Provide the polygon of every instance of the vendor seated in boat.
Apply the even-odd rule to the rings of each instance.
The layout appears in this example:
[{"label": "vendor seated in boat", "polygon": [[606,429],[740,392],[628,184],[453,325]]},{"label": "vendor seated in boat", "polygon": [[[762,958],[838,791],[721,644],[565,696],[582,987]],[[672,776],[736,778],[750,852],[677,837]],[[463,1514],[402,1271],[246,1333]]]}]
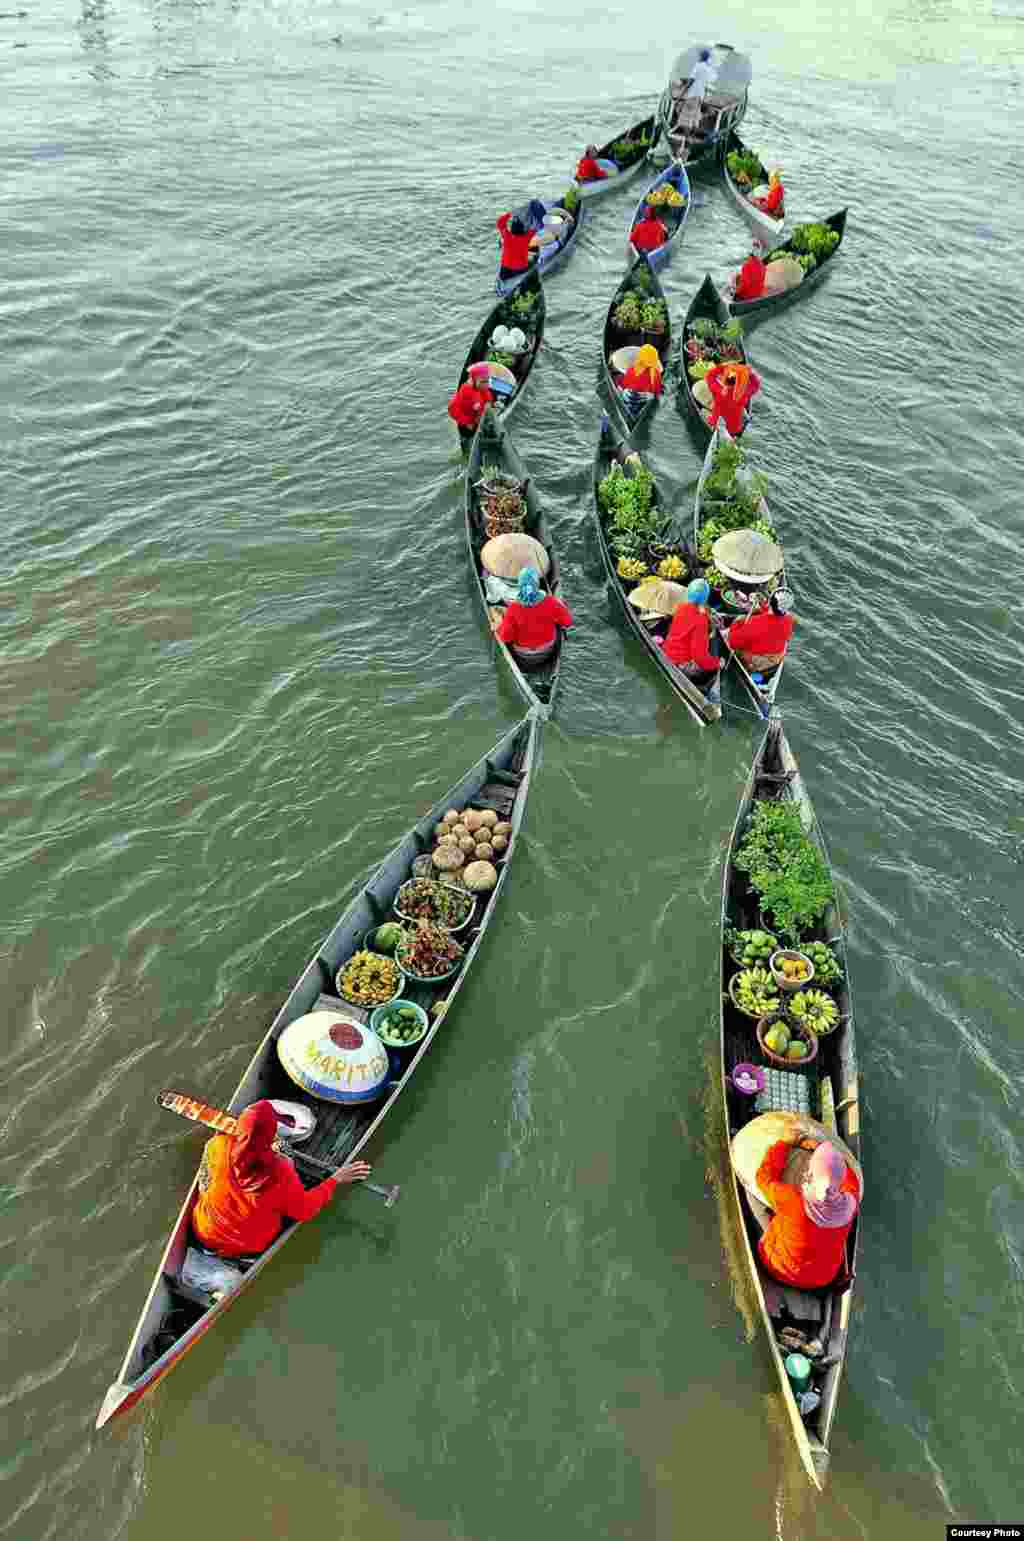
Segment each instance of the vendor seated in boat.
[{"label": "vendor seated in boat", "polygon": [[531,243],[534,232],[520,214],[510,212],[500,215],[495,224],[501,238],[501,263],[498,276],[504,280],[516,277],[527,272],[531,264]]},{"label": "vendor seated in boat", "polygon": [[606,179],[608,174],[606,170],[599,165],[597,160],[598,150],[596,146],[592,144],[586,147],[584,155],[578,162],[575,173],[575,179],[580,182],[586,182]]},{"label": "vendor seated in boat", "polygon": [[659,220],[653,207],[647,204],[643,209],[641,218],[633,227],[630,234],[630,241],[636,250],[642,252],[651,252],[664,244],[667,238],[667,232],[663,223]]},{"label": "vendor seated in boat", "polygon": [[743,431],[749,412],[749,404],[761,385],[760,377],[748,366],[736,363],[714,364],[704,376],[704,382],[713,399],[712,407],[705,417],[708,426],[713,429],[719,420],[723,421],[728,432],[735,437]]},{"label": "vendor seated in boat", "polygon": [[538,572],[533,567],[525,567],[519,572],[517,598],[509,603],[494,633],[498,640],[508,645],[519,663],[525,667],[540,665],[553,655],[557,646],[559,627],[570,628],[573,620],[571,612],[556,596],[541,589]]},{"label": "vendor seated in boat", "polygon": [[619,381],[620,388],[624,391],[657,396],[662,395],[663,381],[663,368],[661,359],[655,347],[650,344],[645,344],[639,350],[633,363]]},{"label": "vendor seated in boat", "polygon": [[758,197],[754,197],[750,200],[760,211],[780,220],[784,217],[784,189],[781,180],[781,168],[775,168],[770,173],[767,193]]},{"label": "vendor seated in boat", "polygon": [[735,281],[733,298],[738,301],[748,301],[760,298],[764,292],[767,267],[763,259],[761,243],[757,242],[753,247],[750,255],[743,264]]},{"label": "vendor seated in boat", "polygon": [[769,1148],[756,1174],[757,1187],[774,1214],[758,1244],[759,1259],[769,1274],[780,1283],[800,1289],[818,1289],[835,1281],[843,1267],[845,1243],[857,1212],[861,1195],[859,1181],[837,1148],[830,1143],[809,1138],[799,1142],[801,1148],[813,1152],[800,1186],[780,1180],[793,1147],[788,1141],[778,1141]]},{"label": "vendor seated in boat", "polygon": [[496,400],[489,387],[489,365],[485,362],[470,365],[467,379],[450,398],[448,404],[448,414],[460,428],[475,433],[485,408]]},{"label": "vendor seated in boat", "polygon": [[794,597],[790,590],[780,588],[774,592],[766,604],[763,598],[748,616],[736,620],[727,628],[726,637],[727,644],[750,672],[765,673],[778,667],[782,662],[795,625],[795,618],[792,614]]},{"label": "vendor seated in boat", "polygon": [[216,1134],[205,1146],[198,1178],[199,1195],[192,1213],[192,1229],[200,1245],[227,1259],[260,1254],[276,1239],[286,1220],[305,1221],[313,1218],[332,1198],[338,1186],[362,1180],[370,1173],[370,1166],[362,1161],[352,1162],[308,1191],[303,1186],[290,1159],[273,1151],[278,1122],[272,1103],[264,1098],[248,1107],[238,1120],[236,1134]]},{"label": "vendor seated in boat", "polygon": [[722,660],[710,651],[712,624],[707,606],[711,589],[705,579],[694,579],[687,586],[687,600],[675,610],[669,631],[661,645],[665,658],[690,678],[717,673],[722,666]]}]

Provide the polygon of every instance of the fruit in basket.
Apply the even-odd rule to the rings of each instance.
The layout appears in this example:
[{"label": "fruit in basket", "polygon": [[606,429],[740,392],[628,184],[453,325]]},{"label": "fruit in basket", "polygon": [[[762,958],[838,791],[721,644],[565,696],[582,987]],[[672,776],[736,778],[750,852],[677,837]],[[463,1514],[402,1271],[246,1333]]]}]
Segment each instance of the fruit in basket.
[{"label": "fruit in basket", "polygon": [[780,997],[771,973],[760,965],[741,970],[734,978],[732,991],[734,1001],[740,1010],[752,1016],[761,1017],[771,1015],[779,1009]]},{"label": "fruit in basket", "polygon": [[786,1051],[786,1058],[791,1061],[801,1060],[806,1057],[808,1051],[807,1046],[802,1040],[793,1040]]},{"label": "fruit in basket", "polygon": [[[395,907],[397,913],[410,920],[430,920],[449,928],[461,925],[469,916],[474,906],[470,896],[436,880],[412,880],[402,885],[396,898]],[[401,928],[397,927],[399,934],[401,940]]]},{"label": "fruit in basket", "polygon": [[794,1021],[818,1034],[827,1033],[837,1024],[839,1015],[838,1008],[832,997],[823,990],[813,989],[800,990],[792,996],[787,1008]]},{"label": "fruit in basket", "polygon": [[801,950],[810,958],[815,970],[815,978],[820,984],[825,985],[836,981],[842,977],[842,968],[833,950],[825,941],[801,942]]},{"label": "fruit in basket", "polygon": [[477,849],[473,836],[466,834],[458,842],[460,849],[468,856],[474,853]]},{"label": "fruit in basket", "polygon": [[434,866],[442,871],[450,871],[463,867],[465,860],[465,855],[456,841],[443,841],[435,850],[432,857]]},{"label": "fruit in basket", "polygon": [[419,1013],[412,1005],[395,1006],[382,1015],[377,1025],[376,1031],[383,1042],[398,1045],[410,1044],[423,1036],[425,1025],[422,1021]]},{"label": "fruit in basket", "polygon": [[657,569],[658,575],[669,580],[681,577],[686,571],[686,564],[677,555],[669,555],[660,562]]},{"label": "fruit in basket", "polygon": [[506,835],[494,833],[490,842],[495,856],[500,856],[507,849],[508,841]]},{"label": "fruit in basket", "polygon": [[493,809],[486,809],[481,811],[479,816],[481,826],[485,826],[489,828],[494,828],[498,822],[498,815]]},{"label": "fruit in basket", "polygon": [[402,936],[402,927],[395,922],[387,922],[379,927],[374,935],[373,942],[374,948],[392,955]]},{"label": "fruit in basket", "polygon": [[466,811],[463,817],[463,822],[468,833],[474,833],[480,826],[481,815],[478,811],[471,809]]},{"label": "fruit in basket", "polygon": [[511,835],[512,831],[512,826],[511,822],[500,820],[491,825],[492,835],[492,841],[494,836],[501,835],[507,837]]},{"label": "fruit in basket", "polygon": [[739,930],[731,929],[726,936],[727,945],[733,956],[745,966],[751,966],[759,962],[769,959],[778,948],[777,938],[770,932],[760,929]]},{"label": "fruit in basket", "polygon": [[455,940],[447,929],[428,920],[418,920],[410,931],[406,932],[396,952],[397,961],[413,975],[422,978],[435,978],[448,974],[461,960],[464,955],[463,949]]},{"label": "fruit in basket", "polygon": [[459,822],[461,816],[459,810],[449,808],[443,816],[442,822],[447,825],[452,825]]},{"label": "fruit in basket", "polygon": [[493,848],[490,842],[486,841],[481,841],[475,848],[475,855],[479,860],[490,861],[493,855]]},{"label": "fruit in basket", "polygon": [[764,1036],[764,1045],[771,1052],[781,1057],[787,1055],[790,1044],[790,1033],[785,1024],[780,1022],[774,1025]]},{"label": "fruit in basket", "polygon": [[487,892],[495,887],[497,880],[496,868],[487,860],[475,860],[465,868],[464,878],[468,888],[474,892]]},{"label": "fruit in basket", "polygon": [[401,983],[399,969],[392,958],[363,949],[354,954],[338,973],[336,983],[340,995],[351,1003],[362,1006],[371,1006],[384,1003],[394,996]]},{"label": "fruit in basket", "polygon": [[800,958],[783,957],[776,967],[776,971],[782,975],[783,980],[787,983],[798,983],[811,977],[811,973],[806,963]]}]

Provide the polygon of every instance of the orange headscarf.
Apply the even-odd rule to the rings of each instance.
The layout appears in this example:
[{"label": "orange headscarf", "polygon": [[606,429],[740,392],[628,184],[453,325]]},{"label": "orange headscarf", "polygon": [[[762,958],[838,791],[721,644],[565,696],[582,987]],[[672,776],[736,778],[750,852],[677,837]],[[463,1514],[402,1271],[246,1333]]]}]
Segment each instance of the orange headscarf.
[{"label": "orange headscarf", "polygon": [[751,372],[748,367],[737,364],[723,365],[723,381],[726,386],[732,385],[732,399],[739,403],[745,401]]},{"label": "orange headscarf", "polygon": [[236,1132],[232,1139],[230,1158],[231,1175],[246,1193],[257,1193],[273,1179],[277,1172],[277,1161],[272,1148],[278,1125],[277,1115],[269,1100],[263,1099],[249,1106],[237,1121]]},{"label": "orange headscarf", "polygon": [[638,374],[646,373],[650,378],[651,389],[655,390],[662,374],[662,363],[656,348],[652,345],[648,344],[641,347],[633,363],[632,370]]}]

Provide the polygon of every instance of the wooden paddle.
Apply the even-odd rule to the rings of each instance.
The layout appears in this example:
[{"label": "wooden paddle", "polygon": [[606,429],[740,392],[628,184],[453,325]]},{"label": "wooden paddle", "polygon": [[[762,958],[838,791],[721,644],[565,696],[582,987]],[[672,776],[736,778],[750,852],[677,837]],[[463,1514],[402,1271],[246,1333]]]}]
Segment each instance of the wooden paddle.
[{"label": "wooden paddle", "polygon": [[[222,1110],[185,1094],[163,1089],[155,1099],[158,1106],[224,1134],[234,1134],[237,1128],[237,1118]],[[273,1147],[297,1163],[321,1172],[326,1176],[336,1175],[336,1168],[276,1140]],[[357,1184],[385,1199],[385,1207],[393,1207],[401,1191],[400,1186],[383,1187],[363,1179]],[[295,1121],[288,1116],[279,1117],[279,1122],[288,1124]]]}]

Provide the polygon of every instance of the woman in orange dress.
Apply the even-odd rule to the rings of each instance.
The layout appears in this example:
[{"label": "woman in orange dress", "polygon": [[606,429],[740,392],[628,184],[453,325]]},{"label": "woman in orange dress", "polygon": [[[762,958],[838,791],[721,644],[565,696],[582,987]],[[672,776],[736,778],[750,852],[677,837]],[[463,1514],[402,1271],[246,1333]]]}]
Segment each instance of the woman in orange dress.
[{"label": "woman in orange dress", "polygon": [[801,1140],[801,1148],[814,1150],[800,1187],[780,1180],[793,1145],[784,1140],[776,1142],[768,1150],[756,1174],[757,1187],[775,1213],[758,1245],[759,1259],[770,1274],[781,1283],[801,1289],[816,1289],[832,1283],[843,1268],[845,1243],[859,1207],[861,1192],[858,1176],[848,1167],[838,1149],[827,1141]]}]

